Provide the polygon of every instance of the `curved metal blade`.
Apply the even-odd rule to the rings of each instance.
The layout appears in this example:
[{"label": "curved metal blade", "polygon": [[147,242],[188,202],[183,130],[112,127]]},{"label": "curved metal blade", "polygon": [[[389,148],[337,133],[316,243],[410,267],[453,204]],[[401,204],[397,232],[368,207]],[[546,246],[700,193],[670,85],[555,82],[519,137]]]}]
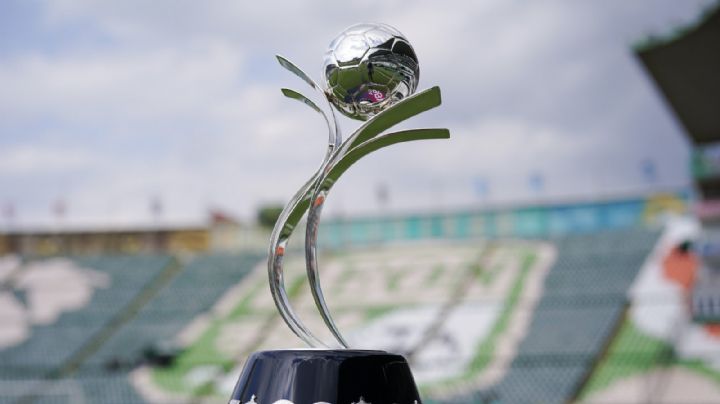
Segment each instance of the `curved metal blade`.
[{"label": "curved metal blade", "polygon": [[333,122],[331,125],[330,119],[325,112],[321,109],[311,100],[309,98],[298,92],[287,88],[281,88],[281,92],[287,97],[298,101],[306,105],[318,113],[323,116],[327,126],[329,135],[329,143],[323,163],[329,159],[333,151],[337,149],[337,122],[333,121],[336,117],[332,116]]},{"label": "curved metal blade", "polygon": [[434,87],[417,93],[398,102],[369,120],[354,132],[343,145],[342,149],[346,152],[374,137],[393,126],[421,113],[441,105],[441,92],[439,87],[435,86]]},{"label": "curved metal blade", "polygon": [[301,78],[313,88],[320,93],[330,109],[330,117],[310,99],[296,91],[284,88],[280,91],[287,97],[300,101],[322,115],[326,122],[328,129],[328,147],[324,158],[315,174],[299,189],[284,208],[271,234],[270,247],[268,255],[268,275],[271,294],[280,315],[292,331],[311,347],[322,347],[327,346],[315,336],[302,322],[297,314],[293,309],[285,288],[283,263],[289,237],[307,209],[310,193],[329,160],[341,144],[342,140],[335,114],[321,89],[303,71],[283,57],[277,56],[278,60],[282,66]]},{"label": "curved metal blade", "polygon": [[275,55],[280,65],[304,81],[317,92],[325,102],[330,112],[330,119],[326,118],[328,121],[332,121],[332,125],[328,124],[329,130],[330,128],[331,141],[334,145],[335,149],[339,148],[342,142],[342,137],[334,110],[325,93],[322,88],[303,71],[293,63],[286,58],[280,55]]},{"label": "curved metal blade", "polygon": [[325,112],[320,109],[315,103],[308,98],[302,94],[294,90],[286,88],[281,88],[281,92],[287,97],[301,102],[305,104],[323,116],[328,123],[329,121]]},{"label": "curved metal blade", "polygon": [[321,186],[330,186],[353,164],[366,155],[381,148],[398,143],[418,140],[441,139],[447,139],[451,137],[448,129],[430,128],[428,129],[414,129],[388,133],[376,138],[368,140],[345,155],[339,155],[328,163],[328,173],[322,177]]},{"label": "curved metal blade", "polygon": [[450,135],[448,129],[416,129],[390,133],[366,141],[343,155],[335,154],[328,164],[324,175],[320,177],[312,196],[307,220],[305,250],[306,254],[306,268],[312,294],[318,309],[325,323],[337,340],[344,348],[350,347],[333,320],[323,294],[320,281],[317,254],[317,242],[319,223],[323,206],[328,193],[339,177],[353,164],[366,155],[383,147],[402,142],[430,139],[448,139]]},{"label": "curved metal blade", "polygon": [[268,254],[268,275],[271,294],[280,315],[292,331],[307,344],[312,347],[327,346],[314,335],[302,322],[292,307],[285,288],[283,263],[289,237],[308,206],[309,192],[323,167],[316,174],[299,189],[281,213],[271,234],[270,247]]},{"label": "curved metal blade", "polygon": [[304,72],[298,67],[293,63],[286,58],[280,55],[275,55],[280,65],[300,78],[313,88],[317,90],[322,91],[321,87]]}]

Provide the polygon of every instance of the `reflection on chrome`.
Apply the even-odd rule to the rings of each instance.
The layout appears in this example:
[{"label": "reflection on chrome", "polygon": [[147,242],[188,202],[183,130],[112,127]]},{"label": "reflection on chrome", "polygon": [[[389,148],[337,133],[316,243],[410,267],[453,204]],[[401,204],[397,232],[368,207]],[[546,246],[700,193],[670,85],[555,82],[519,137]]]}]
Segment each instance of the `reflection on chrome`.
[{"label": "reflection on chrome", "polygon": [[404,35],[394,28],[385,24],[365,23],[351,26],[338,35],[331,43],[324,57],[323,73],[329,99],[337,107],[340,112],[353,119],[366,120],[382,111],[391,105],[415,92],[419,78],[419,64],[414,49]]}]

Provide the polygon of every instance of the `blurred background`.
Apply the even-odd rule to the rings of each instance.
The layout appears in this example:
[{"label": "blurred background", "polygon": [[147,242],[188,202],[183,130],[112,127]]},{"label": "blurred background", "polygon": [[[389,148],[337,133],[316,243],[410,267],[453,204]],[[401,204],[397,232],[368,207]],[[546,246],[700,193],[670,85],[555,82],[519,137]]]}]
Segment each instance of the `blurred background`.
[{"label": "blurred background", "polygon": [[[364,21],[389,23],[405,33],[420,60],[420,88],[442,87],[443,105],[400,126],[450,128],[451,140],[409,143],[372,154],[348,171],[328,199],[320,231],[321,271],[330,309],[354,346],[400,352],[408,357],[426,403],[705,402],[720,402],[720,159],[720,4],[715,0],[607,2],[542,1],[429,2],[369,1],[355,4],[209,1],[102,2],[89,0],[5,1],[0,7],[0,403],[117,403],[226,402],[246,358],[252,351],[303,346],[278,317],[267,287],[266,252],[270,231],[282,207],[316,169],[325,151],[326,135],[323,119],[280,94],[281,86],[302,90],[305,84],[277,65],[274,54],[283,54],[318,80],[327,43],[347,26]],[[302,234],[291,240],[287,281],[293,303],[312,330],[327,337],[305,281]],[[359,123],[342,120],[345,135]]]}]

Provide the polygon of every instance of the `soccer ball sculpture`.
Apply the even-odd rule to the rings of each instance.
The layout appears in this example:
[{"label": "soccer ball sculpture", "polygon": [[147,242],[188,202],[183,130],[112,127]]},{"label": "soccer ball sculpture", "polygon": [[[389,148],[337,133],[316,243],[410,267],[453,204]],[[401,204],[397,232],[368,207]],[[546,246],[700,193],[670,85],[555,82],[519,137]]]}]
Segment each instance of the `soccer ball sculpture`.
[{"label": "soccer ball sculpture", "polygon": [[352,119],[366,120],[398,101],[414,93],[419,79],[419,64],[414,50],[407,39],[397,30],[389,25],[376,23],[364,23],[351,26],[338,35],[331,43],[324,59],[324,77],[328,99],[344,114]]}]

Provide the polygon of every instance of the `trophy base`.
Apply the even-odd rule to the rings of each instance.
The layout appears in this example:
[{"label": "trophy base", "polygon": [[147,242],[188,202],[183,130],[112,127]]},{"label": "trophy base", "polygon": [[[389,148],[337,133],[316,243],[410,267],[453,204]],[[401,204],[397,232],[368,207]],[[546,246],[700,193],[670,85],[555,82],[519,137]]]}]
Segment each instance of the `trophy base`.
[{"label": "trophy base", "polygon": [[261,351],[252,354],[248,359],[233,392],[229,404],[363,404],[417,404],[421,402],[411,371],[404,357],[382,351],[356,350],[298,350],[285,350]]}]

